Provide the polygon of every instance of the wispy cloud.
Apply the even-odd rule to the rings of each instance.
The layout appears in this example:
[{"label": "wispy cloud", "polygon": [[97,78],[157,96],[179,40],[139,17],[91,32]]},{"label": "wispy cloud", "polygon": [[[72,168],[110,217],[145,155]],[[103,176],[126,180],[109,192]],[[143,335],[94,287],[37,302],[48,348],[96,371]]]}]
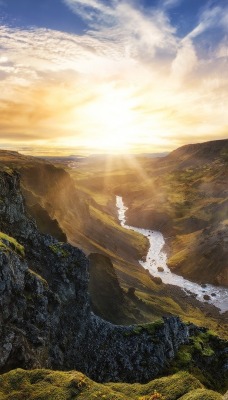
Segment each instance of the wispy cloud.
[{"label": "wispy cloud", "polygon": [[163,0],[165,1],[161,2],[161,5],[166,8],[166,7],[169,8],[174,7],[180,4],[183,0]]},{"label": "wispy cloud", "polygon": [[84,19],[89,21],[90,29],[89,34],[103,42],[110,42],[113,44],[117,44],[123,48],[128,54],[134,57],[154,56],[157,49],[165,49],[169,52],[174,50],[176,43],[175,32],[175,28],[171,25],[167,16],[162,9],[154,9],[146,10],[134,8],[131,3],[126,1],[120,2],[116,0],[109,1],[109,7],[104,2],[96,0],[80,1],[82,0],[64,0],[67,5],[76,13],[81,15]]},{"label": "wispy cloud", "polygon": [[113,10],[116,4],[116,1],[110,0],[109,5],[107,5],[101,1],[97,0],[86,0],[88,1],[80,0],[64,0],[65,4],[70,7],[70,9],[74,12],[78,14],[81,14],[85,19],[92,20],[98,17],[99,15],[104,21],[104,17],[113,16]]},{"label": "wispy cloud", "polygon": [[201,14],[199,20],[199,22],[195,28],[188,34],[188,38],[195,38],[200,35],[204,33],[206,31],[212,29],[216,27],[222,27],[226,30],[228,31],[228,26],[227,22],[228,14],[228,8],[224,8],[220,6],[209,8],[208,6]]}]

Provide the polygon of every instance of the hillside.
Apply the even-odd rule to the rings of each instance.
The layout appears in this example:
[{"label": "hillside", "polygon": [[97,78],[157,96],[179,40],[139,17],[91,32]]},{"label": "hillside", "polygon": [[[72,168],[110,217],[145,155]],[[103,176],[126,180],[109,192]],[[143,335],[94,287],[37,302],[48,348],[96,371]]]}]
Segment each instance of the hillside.
[{"label": "hillside", "polygon": [[[191,297],[187,297],[180,289],[157,283],[139,264],[138,261],[146,251],[148,245],[146,239],[140,235],[122,228],[116,218],[115,195],[115,185],[111,191],[111,180],[107,178],[105,186],[104,167],[103,162],[93,165],[94,161],[87,160],[88,164],[82,165],[82,169],[70,170],[73,179],[60,166],[56,167],[48,162],[35,158],[22,156],[15,152],[2,152],[0,154],[0,164],[20,170],[21,180],[21,186],[26,202],[26,208],[35,218],[39,227],[43,232],[52,234],[63,242],[66,234],[68,242],[81,248],[88,253],[101,253],[110,259],[115,270],[119,285],[122,291],[124,301],[117,300],[118,305],[111,313],[108,307],[102,309],[95,308],[99,315],[111,322],[122,324],[151,322],[164,315],[179,315],[185,320],[213,329],[225,338],[227,334],[226,321],[214,307],[203,304]],[[100,274],[102,278],[98,285],[96,280],[93,289],[94,298],[101,303],[107,304],[111,301],[105,288],[113,275]],[[116,183],[123,185],[128,176],[125,163],[125,169],[119,170],[117,178],[115,176],[115,171],[111,170],[110,175]],[[135,296],[130,297],[126,294],[131,287],[136,289]],[[46,214],[44,218],[40,219],[41,211]],[[112,166],[116,168],[116,159]],[[55,224],[55,229],[53,229],[53,220]],[[103,295],[98,298],[101,291]]]},{"label": "hillside", "polygon": [[131,225],[137,225],[136,215],[140,214],[140,225],[148,228],[159,229],[168,236],[169,252],[169,265],[175,272],[193,280],[203,283],[210,283],[228,285],[228,243],[227,239],[228,231],[227,217],[228,213],[228,180],[227,176],[228,166],[228,140],[218,141],[186,146],[176,150],[168,156],[158,160],[154,164],[145,164],[145,171],[149,180],[147,191],[141,186],[136,192],[132,191],[128,200],[129,210],[128,215]]},{"label": "hillside", "polygon": [[227,264],[228,254],[227,227],[228,205],[228,139],[184,146],[172,152],[168,156],[156,159],[152,159],[141,156],[131,157],[114,157],[110,159],[105,158],[96,160],[92,159],[79,165],[71,174],[82,189],[87,191],[99,203],[104,205],[109,204],[111,195],[122,195],[125,203],[129,209],[127,213],[128,224],[133,226],[150,229],[159,230],[166,236],[166,247],[169,257],[169,266],[177,273],[191,280],[201,283],[211,283],[217,285],[228,285],[228,268]]}]

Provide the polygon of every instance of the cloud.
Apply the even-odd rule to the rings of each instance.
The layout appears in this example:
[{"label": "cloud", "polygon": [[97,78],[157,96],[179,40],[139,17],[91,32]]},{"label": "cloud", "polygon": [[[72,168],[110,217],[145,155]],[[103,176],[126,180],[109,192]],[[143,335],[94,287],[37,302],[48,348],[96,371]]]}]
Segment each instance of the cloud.
[{"label": "cloud", "polygon": [[0,26],[0,45],[2,50],[0,60],[0,141],[18,142],[21,146],[30,144],[67,146],[90,146],[95,143],[115,142],[117,139],[130,144],[145,143],[168,148],[172,139],[180,144],[183,136],[203,138],[223,135],[227,127],[226,106],[228,99],[228,74],[226,61],[227,53],[226,39],[224,35],[212,51],[199,51],[206,42],[205,50],[208,46],[206,31],[218,25],[225,33],[225,11],[220,7],[203,9],[195,28],[184,38],[178,37],[176,28],[171,24],[167,11],[168,7],[175,6],[176,2],[168,0],[160,7],[147,9],[135,7],[137,2],[112,0],[108,3],[100,0],[64,0],[68,7],[88,22],[88,30],[81,35],[77,35],[46,29],[24,29]]},{"label": "cloud", "polygon": [[157,49],[165,49],[169,53],[173,51],[176,45],[175,32],[175,28],[170,25],[169,19],[162,9],[151,8],[150,10],[137,9],[131,3],[126,1],[120,2],[116,0],[110,1],[108,7],[105,2],[94,0],[64,0],[71,10],[89,22],[90,29],[89,32],[90,35],[103,43],[110,43],[118,45],[119,51],[121,47],[126,54],[134,57],[145,58],[153,58]]},{"label": "cloud", "polygon": [[90,21],[98,17],[98,16],[102,16],[104,21],[107,17],[113,16],[113,7],[115,6],[116,2],[117,1],[110,0],[110,5],[108,6],[101,1],[97,0],[64,0],[64,2],[71,10],[77,14],[82,15],[84,19],[86,19]]},{"label": "cloud", "polygon": [[185,78],[198,64],[198,60],[194,46],[191,40],[190,39],[186,39],[181,42],[181,43],[176,56],[172,63],[172,73],[173,77],[181,82],[183,78]]},{"label": "cloud", "polygon": [[216,52],[215,57],[222,58],[226,58],[227,60],[228,56],[228,50],[227,37],[225,40],[221,42],[219,46],[216,50]]},{"label": "cloud", "polygon": [[180,4],[183,0],[164,0],[161,4],[164,6],[162,7],[168,8],[175,7]]}]

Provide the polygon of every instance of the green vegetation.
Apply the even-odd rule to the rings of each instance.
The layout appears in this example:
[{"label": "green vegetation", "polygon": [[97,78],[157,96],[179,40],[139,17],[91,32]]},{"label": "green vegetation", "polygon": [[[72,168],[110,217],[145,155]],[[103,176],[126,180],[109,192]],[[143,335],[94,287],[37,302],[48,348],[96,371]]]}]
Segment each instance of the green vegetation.
[{"label": "green vegetation", "polygon": [[65,243],[57,243],[50,246],[50,248],[53,252],[54,253],[61,257],[65,258],[69,256],[69,252],[63,248],[64,244]]},{"label": "green vegetation", "polygon": [[154,335],[158,328],[163,326],[164,325],[164,321],[161,319],[159,319],[151,323],[142,324],[138,324],[138,325],[134,327],[133,331],[128,333],[126,331],[126,335],[136,335],[140,334],[144,332],[148,333],[150,335]]},{"label": "green vegetation", "polygon": [[29,273],[35,277],[40,281],[41,281],[46,288],[48,287],[48,282],[40,275],[34,271],[30,269],[29,270],[28,269]]},{"label": "green vegetation", "polygon": [[137,384],[116,384],[112,383],[104,384],[99,384],[94,382],[81,373],[74,371],[64,372],[45,370],[38,370],[26,371],[18,369],[0,376],[0,400],[71,400],[75,399],[86,400],[94,399],[101,400],[166,400],[220,400],[223,398],[218,393],[206,390],[198,380],[186,372],[182,372],[165,378],[160,378],[143,385]]},{"label": "green vegetation", "polygon": [[214,352],[210,346],[209,342],[210,336],[210,334],[206,333],[201,333],[200,335],[192,337],[191,340],[192,340],[192,344],[193,350],[197,351],[198,352],[203,356],[209,357],[214,355]]},{"label": "green vegetation", "polygon": [[[223,347],[223,351],[225,351],[225,342],[223,342],[219,345],[221,348],[215,348],[214,334],[210,331],[205,331],[207,332],[202,332],[190,338],[189,344],[182,345],[179,349],[177,354],[174,360],[172,360],[171,365],[167,368],[167,373],[174,373],[178,371],[183,370],[187,371],[190,373],[207,387],[211,389],[214,388],[219,391],[228,390],[227,381],[224,387],[224,376],[222,377],[223,373],[219,376],[215,371],[220,369],[219,364],[221,360],[222,363],[222,355],[219,356],[215,354],[215,349],[220,355],[220,351]],[[196,365],[198,359],[201,359],[202,368]]]},{"label": "green vegetation", "polygon": [[0,250],[8,252],[9,251],[13,251],[17,253],[19,255],[23,257],[25,256],[25,254],[24,247],[20,244],[18,243],[16,239],[13,238],[2,232],[0,232]]}]

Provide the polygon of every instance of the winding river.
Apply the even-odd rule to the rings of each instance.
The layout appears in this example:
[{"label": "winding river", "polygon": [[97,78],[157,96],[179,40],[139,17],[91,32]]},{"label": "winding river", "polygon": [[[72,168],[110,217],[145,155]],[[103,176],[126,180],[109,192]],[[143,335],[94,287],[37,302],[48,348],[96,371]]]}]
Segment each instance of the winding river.
[{"label": "winding river", "polygon": [[[167,256],[163,250],[165,242],[163,235],[159,232],[130,226],[126,224],[126,219],[125,214],[128,208],[124,205],[122,197],[116,195],[116,205],[118,212],[118,216],[121,226],[127,229],[136,231],[148,238],[150,245],[147,255],[144,260],[139,261],[143,268],[148,269],[151,274],[156,277],[160,277],[162,279],[163,283],[178,286],[184,290],[188,296],[195,295],[196,298],[202,302],[206,302],[212,304],[218,308],[219,308],[221,313],[228,311],[228,292],[227,288],[215,286],[210,284],[202,285],[192,282],[172,272],[168,267],[166,262],[167,260]],[[204,299],[205,295],[211,296],[209,300]],[[158,267],[162,267],[163,271],[158,272]]]}]

